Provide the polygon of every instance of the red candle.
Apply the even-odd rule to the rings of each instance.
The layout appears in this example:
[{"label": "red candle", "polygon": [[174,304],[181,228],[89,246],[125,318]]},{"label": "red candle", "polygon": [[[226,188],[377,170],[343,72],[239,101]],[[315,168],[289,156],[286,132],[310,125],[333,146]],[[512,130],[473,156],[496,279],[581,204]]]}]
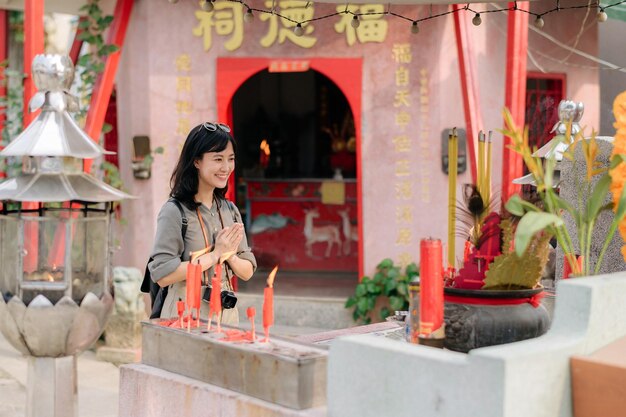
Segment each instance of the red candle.
[{"label": "red candle", "polygon": [[274,323],[273,295],[273,283],[278,267],[277,265],[271,272],[267,280],[267,286],[264,290],[263,317],[263,324],[265,335],[265,340],[269,342],[269,329]]},{"label": "red candle", "polygon": [[567,279],[571,277],[573,274],[580,273],[582,272],[583,265],[583,261],[584,257],[581,255],[573,255],[571,256],[576,256],[576,266],[577,270],[573,271],[571,268],[570,262],[568,259],[568,255],[564,255],[563,274],[563,279]]},{"label": "red candle", "polygon": [[211,282],[212,288],[211,287],[210,310],[210,318],[212,314],[219,315],[222,309],[221,302],[221,264],[217,264],[215,269],[216,273],[212,278]]},{"label": "red candle", "polygon": [[440,329],[443,324],[443,311],[444,307],[443,296],[442,244],[440,240],[436,239],[422,239],[420,243],[420,328],[420,334],[426,336],[430,335]]},{"label": "red candle", "polygon": [[183,302],[179,297],[179,301],[177,301],[177,312],[179,319],[179,324],[182,329],[183,326],[183,317],[185,309],[185,302]]},{"label": "red candle", "polygon": [[274,324],[273,298],[273,287],[266,287],[264,290],[263,316],[263,324],[264,328],[268,328]]},{"label": "red candle", "polygon": [[256,337],[255,336],[255,328],[254,319],[256,312],[255,307],[251,306],[247,308],[246,312],[247,316],[251,323],[251,340],[254,341]]},{"label": "red candle", "polygon": [[200,307],[201,291],[201,280],[202,270],[200,264],[195,264],[190,262],[187,268],[186,299],[187,306],[191,314],[191,309],[198,309],[198,311]]}]

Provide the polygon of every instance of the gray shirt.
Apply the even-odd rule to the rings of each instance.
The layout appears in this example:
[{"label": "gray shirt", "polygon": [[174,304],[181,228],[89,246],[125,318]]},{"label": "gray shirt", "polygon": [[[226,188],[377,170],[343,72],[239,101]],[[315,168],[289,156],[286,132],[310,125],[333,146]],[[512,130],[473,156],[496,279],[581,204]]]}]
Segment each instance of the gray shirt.
[{"label": "gray shirt", "polygon": [[[157,219],[157,228],[152,255],[153,261],[148,264],[152,278],[155,282],[174,272],[183,261],[188,261],[190,257],[190,252],[202,249],[206,246],[196,211],[189,210],[186,206],[181,204],[188,221],[188,225],[184,241],[181,234],[182,224],[182,219],[179,209],[174,203],[166,202],[162,207]],[[203,204],[199,208],[207,233],[207,238],[210,245],[214,245],[216,236],[222,228],[220,214],[225,228],[237,222],[242,223],[241,216],[236,206],[228,201],[220,200],[219,214],[216,201],[210,209]],[[186,292],[186,280],[171,285],[160,317],[176,317],[176,302],[180,298],[184,300]],[[254,271],[257,266],[256,260],[248,244],[245,234],[237,250],[237,256],[251,262]],[[222,274],[222,290],[230,289],[230,279],[232,275],[230,268],[226,267],[226,274]],[[210,281],[214,268],[212,267],[203,273],[203,281]],[[226,318],[228,310],[224,310],[223,324],[237,324]],[[203,302],[201,313],[205,319],[204,309],[208,315],[208,304]]]}]

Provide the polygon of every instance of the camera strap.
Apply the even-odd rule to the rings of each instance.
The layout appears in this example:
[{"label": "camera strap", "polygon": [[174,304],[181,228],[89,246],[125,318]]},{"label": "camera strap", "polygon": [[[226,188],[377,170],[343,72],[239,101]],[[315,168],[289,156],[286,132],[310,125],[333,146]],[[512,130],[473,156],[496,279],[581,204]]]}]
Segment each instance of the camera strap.
[{"label": "camera strap", "polygon": [[[226,272],[227,282],[229,291],[234,291],[231,280],[231,277],[228,271],[231,268],[226,264],[224,265],[224,269]],[[224,224],[223,219],[221,213],[221,204],[219,204],[217,199],[214,198],[220,221],[223,230],[224,228]],[[235,219],[233,215],[233,222],[235,222]],[[227,205],[230,204],[226,200]]]},{"label": "camera strap", "polygon": [[[204,222],[198,207],[196,207],[196,211],[201,228],[202,233],[204,238],[206,248],[209,248],[209,243],[206,231]],[[209,281],[206,275],[206,271],[203,271],[203,275],[204,285],[208,285],[208,281]]]}]

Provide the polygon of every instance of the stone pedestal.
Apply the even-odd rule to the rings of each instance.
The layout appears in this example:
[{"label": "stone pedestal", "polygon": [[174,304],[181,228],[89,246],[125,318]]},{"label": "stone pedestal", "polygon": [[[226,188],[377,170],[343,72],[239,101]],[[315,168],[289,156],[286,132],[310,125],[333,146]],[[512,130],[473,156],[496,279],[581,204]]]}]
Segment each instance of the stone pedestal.
[{"label": "stone pedestal", "polygon": [[117,267],[113,269],[114,298],[115,302],[114,311],[110,318],[105,330],[106,345],[97,349],[97,358],[117,365],[136,362],[141,359],[141,321],[147,317],[145,311],[142,294],[140,292],[140,286],[142,278],[141,271],[135,268]]},{"label": "stone pedestal", "polygon": [[132,315],[128,314],[113,314],[110,319],[105,330],[105,335],[106,345],[97,349],[97,357],[102,360],[117,364],[123,364],[137,362],[141,359],[141,322],[145,317],[144,312],[140,311]]},{"label": "stone pedestal", "polygon": [[28,356],[27,398],[26,417],[78,417],[77,390],[76,356],[68,356],[57,358]]}]

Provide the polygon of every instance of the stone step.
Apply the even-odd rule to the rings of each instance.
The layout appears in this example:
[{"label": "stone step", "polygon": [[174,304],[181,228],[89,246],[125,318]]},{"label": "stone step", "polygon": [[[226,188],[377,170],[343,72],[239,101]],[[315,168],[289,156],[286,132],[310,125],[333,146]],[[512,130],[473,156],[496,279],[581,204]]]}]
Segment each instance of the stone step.
[{"label": "stone step", "polygon": [[[344,307],[346,299],[337,297],[314,297],[292,296],[282,296],[274,294],[274,314],[276,326],[283,326],[291,333],[295,334],[312,333],[321,331],[341,329],[355,326],[352,316],[352,310]],[[256,311],[255,324],[258,330],[262,332],[262,318],[263,294],[237,292],[238,299],[237,306],[239,310],[240,324],[242,325],[247,322],[246,309],[250,306],[254,306]],[[297,331],[297,328],[303,328],[303,332]]]}]

